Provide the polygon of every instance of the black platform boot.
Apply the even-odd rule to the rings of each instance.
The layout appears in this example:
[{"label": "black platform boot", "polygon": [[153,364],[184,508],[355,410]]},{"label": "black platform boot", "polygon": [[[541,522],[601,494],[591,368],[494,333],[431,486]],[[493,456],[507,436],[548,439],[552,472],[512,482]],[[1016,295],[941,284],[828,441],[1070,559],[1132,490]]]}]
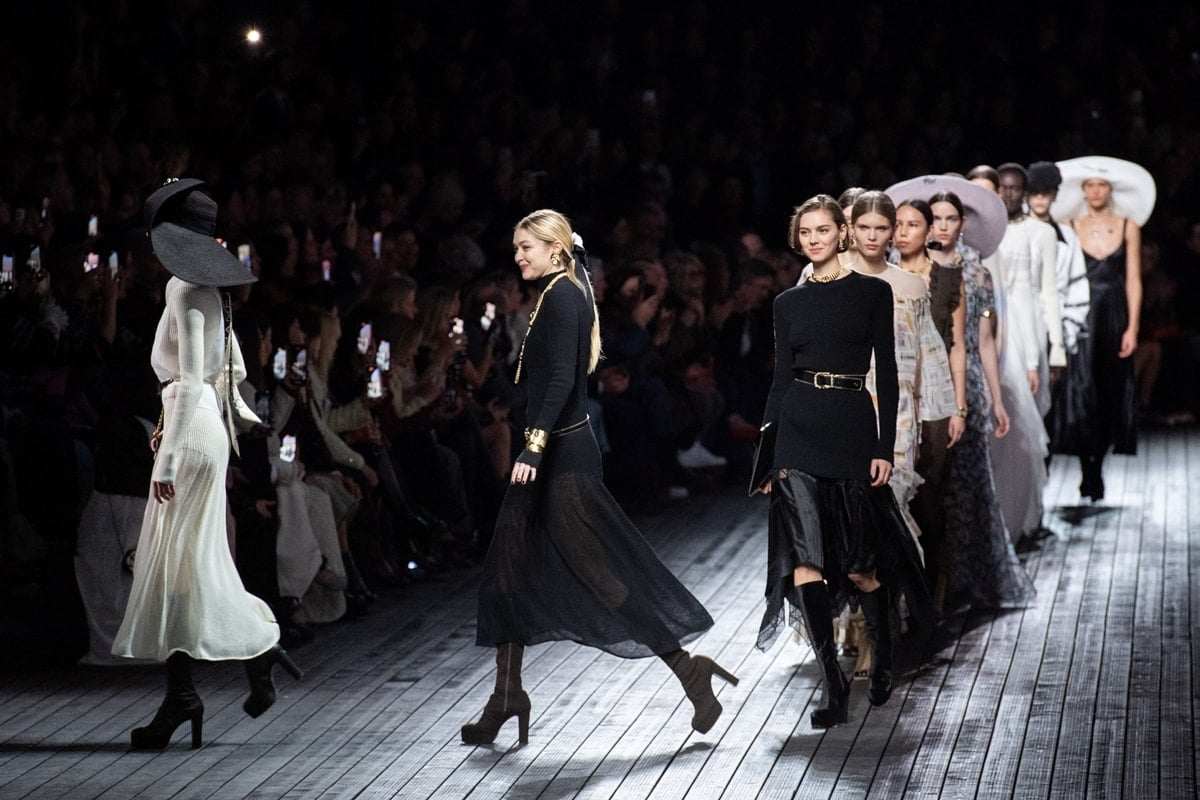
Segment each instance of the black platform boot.
[{"label": "black platform boot", "polygon": [[174,732],[183,722],[191,720],[192,749],[198,749],[202,743],[203,705],[193,686],[191,670],[192,658],[185,653],[176,651],[167,658],[167,690],[165,698],[153,719],[148,726],[133,729],[131,733],[131,745],[133,749],[163,749],[167,747]]},{"label": "black platform boot", "polygon": [[887,702],[892,692],[892,654],[893,642],[891,637],[889,598],[887,588],[881,585],[874,591],[860,594],[860,603],[865,619],[872,650],[872,660],[869,675],[868,699],[873,706],[880,706]]},{"label": "black platform boot", "polygon": [[272,672],[276,663],[280,664],[296,679],[300,679],[304,674],[283,648],[276,644],[266,652],[245,662],[245,668],[251,691],[242,708],[251,718],[257,718],[274,704],[276,695]]},{"label": "black platform boot", "polygon": [[798,588],[804,615],[811,639],[810,643],[825,679],[826,689],[825,704],[811,713],[810,720],[813,727],[828,728],[847,721],[850,690],[850,684],[838,663],[836,648],[833,641],[832,606],[827,587],[822,580],[801,584]]},{"label": "black platform boot", "polygon": [[496,655],[497,671],[495,689],[489,698],[479,721],[461,726],[462,743],[476,745],[491,744],[505,722],[514,715],[518,718],[520,743],[527,743],[531,703],[521,684],[521,671],[523,656],[523,644],[504,643],[497,647]]}]

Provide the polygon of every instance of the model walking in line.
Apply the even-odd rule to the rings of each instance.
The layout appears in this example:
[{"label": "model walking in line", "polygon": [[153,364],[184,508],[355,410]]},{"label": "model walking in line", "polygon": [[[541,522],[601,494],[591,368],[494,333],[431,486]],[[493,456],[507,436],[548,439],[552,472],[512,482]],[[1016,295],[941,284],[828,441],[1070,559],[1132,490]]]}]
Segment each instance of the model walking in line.
[{"label": "model walking in line", "polygon": [[251,283],[257,279],[213,237],[218,208],[197,179],[172,179],[146,200],[145,215],[154,254],[171,275],[165,294],[166,305],[157,328],[151,361],[162,386],[163,413],[152,444],[156,451],[151,488],[135,558],[132,587],[126,611],[112,649],[117,656],[164,660],[167,667],[167,693],[150,725],[132,730],[131,743],[135,749],[163,749],[180,724],[190,720],[193,749],[201,745],[204,707],[192,683],[192,660],[244,660],[251,690],[242,708],[256,718],[276,701],[271,669],[278,661],[298,679],[300,671],[279,645],[279,627],[266,603],[244,590],[227,542],[225,480],[236,415],[243,424],[260,423],[235,388],[246,374],[242,354],[232,334],[230,310],[220,288]]},{"label": "model walking in line", "polygon": [[[776,638],[782,624],[785,599],[792,607],[791,622],[811,644],[825,677],[826,704],[811,713],[813,727],[827,728],[847,720],[850,686],[838,663],[833,640],[832,618],[848,605],[862,606],[872,650],[868,698],[873,705],[885,704],[892,692],[892,649],[900,598],[904,596],[911,619],[931,625],[932,616],[919,555],[888,484],[892,472],[898,401],[898,381],[894,342],[892,289],[886,282],[848,270],[839,263],[838,253],[848,248],[848,231],[843,211],[833,197],[819,194],[797,207],[789,226],[789,244],[813,263],[809,280],[780,294],[775,300],[776,368],[763,422],[777,428],[772,471],[764,490],[770,492],[766,605],[756,646],[765,651]],[[878,413],[866,388],[866,376],[874,356]]]},{"label": "model walking in line", "polygon": [[714,674],[735,685],[738,679],[709,658],[691,655],[681,647],[714,624],[706,610],[663,564],[603,485],[601,457],[587,414],[587,375],[596,368],[600,353],[599,323],[582,244],[564,214],[543,208],[519,221],[513,235],[514,257],[524,279],[535,283],[539,293],[518,358],[515,379],[526,387],[528,428],[524,449],[516,460],[483,568],[478,609],[477,645],[496,648],[497,680],[479,721],[462,726],[464,744],[491,744],[507,719],[518,717],[520,742],[527,741],[531,703],[520,682],[524,647],[547,641],[576,641],[628,659],[658,655],[678,677],[695,708],[691,727],[704,734],[723,711],[710,686]]},{"label": "model walking in line", "polygon": [[1087,325],[1091,354],[1090,370],[1095,394],[1093,418],[1077,423],[1082,430],[1080,496],[1098,502],[1104,499],[1103,460],[1110,449],[1114,454],[1136,455],[1137,431],[1137,402],[1132,355],[1136,352],[1142,297],[1141,268],[1141,228],[1148,220],[1155,205],[1156,187],[1152,176],[1138,164],[1111,157],[1088,156],[1057,162],[1063,179],[1058,201],[1052,212],[1056,220],[1068,222],[1077,235],[1084,254],[1090,297]]}]

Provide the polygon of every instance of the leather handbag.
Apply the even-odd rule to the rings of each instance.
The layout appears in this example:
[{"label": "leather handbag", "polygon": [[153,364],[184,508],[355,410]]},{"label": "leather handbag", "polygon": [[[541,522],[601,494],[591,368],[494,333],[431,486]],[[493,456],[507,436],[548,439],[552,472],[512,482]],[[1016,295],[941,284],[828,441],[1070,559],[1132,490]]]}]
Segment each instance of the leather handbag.
[{"label": "leather handbag", "polygon": [[755,441],[755,447],[748,496],[751,497],[762,490],[764,485],[770,477],[773,464],[777,429],[776,424],[767,421],[760,429]]}]

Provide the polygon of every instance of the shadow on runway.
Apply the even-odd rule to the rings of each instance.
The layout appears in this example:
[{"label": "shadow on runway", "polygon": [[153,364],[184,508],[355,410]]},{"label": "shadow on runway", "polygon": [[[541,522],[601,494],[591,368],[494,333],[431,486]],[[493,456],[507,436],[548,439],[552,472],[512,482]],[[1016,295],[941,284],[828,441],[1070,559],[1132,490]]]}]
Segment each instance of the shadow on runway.
[{"label": "shadow on runway", "polygon": [[1069,506],[1059,506],[1054,508],[1053,513],[1062,521],[1073,526],[1079,526],[1089,519],[1115,512],[1122,508],[1118,505],[1082,504]]},{"label": "shadow on runway", "polygon": [[[677,751],[659,753],[655,755],[645,754],[620,758],[609,758],[603,753],[591,755],[578,752],[571,758],[571,771],[581,773],[576,777],[564,778],[556,776],[519,781],[514,784],[506,797],[535,797],[541,800],[557,800],[561,798],[574,797],[586,788],[597,789],[611,781],[615,792],[617,783],[623,783],[640,771],[660,771],[672,761],[696,752],[712,750],[715,746],[712,742],[696,741]],[[594,782],[595,773],[603,766],[606,776]]]}]

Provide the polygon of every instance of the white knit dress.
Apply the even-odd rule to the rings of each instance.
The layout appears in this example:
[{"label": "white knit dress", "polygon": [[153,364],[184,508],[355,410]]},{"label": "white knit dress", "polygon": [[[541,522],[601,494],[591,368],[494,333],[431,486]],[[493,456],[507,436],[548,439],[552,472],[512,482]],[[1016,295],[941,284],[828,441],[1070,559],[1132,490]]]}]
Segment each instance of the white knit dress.
[{"label": "white knit dress", "polygon": [[[151,363],[160,381],[173,381],[163,390],[164,434],[155,462],[152,480],[174,484],[176,496],[165,504],[148,499],[135,558],[133,583],[126,611],[112,648],[114,655],[162,660],[176,650],[201,660],[243,660],[265,653],[279,640],[279,629],[267,604],[245,590],[232,559],[226,533],[226,476],[230,446],[228,427],[222,415],[226,345],[220,292],[217,288],[197,286],[172,277],[166,288],[166,306],[157,329]],[[232,342],[233,381],[240,382],[246,373],[237,341]],[[243,420],[258,421],[234,391],[235,414]]]}]

